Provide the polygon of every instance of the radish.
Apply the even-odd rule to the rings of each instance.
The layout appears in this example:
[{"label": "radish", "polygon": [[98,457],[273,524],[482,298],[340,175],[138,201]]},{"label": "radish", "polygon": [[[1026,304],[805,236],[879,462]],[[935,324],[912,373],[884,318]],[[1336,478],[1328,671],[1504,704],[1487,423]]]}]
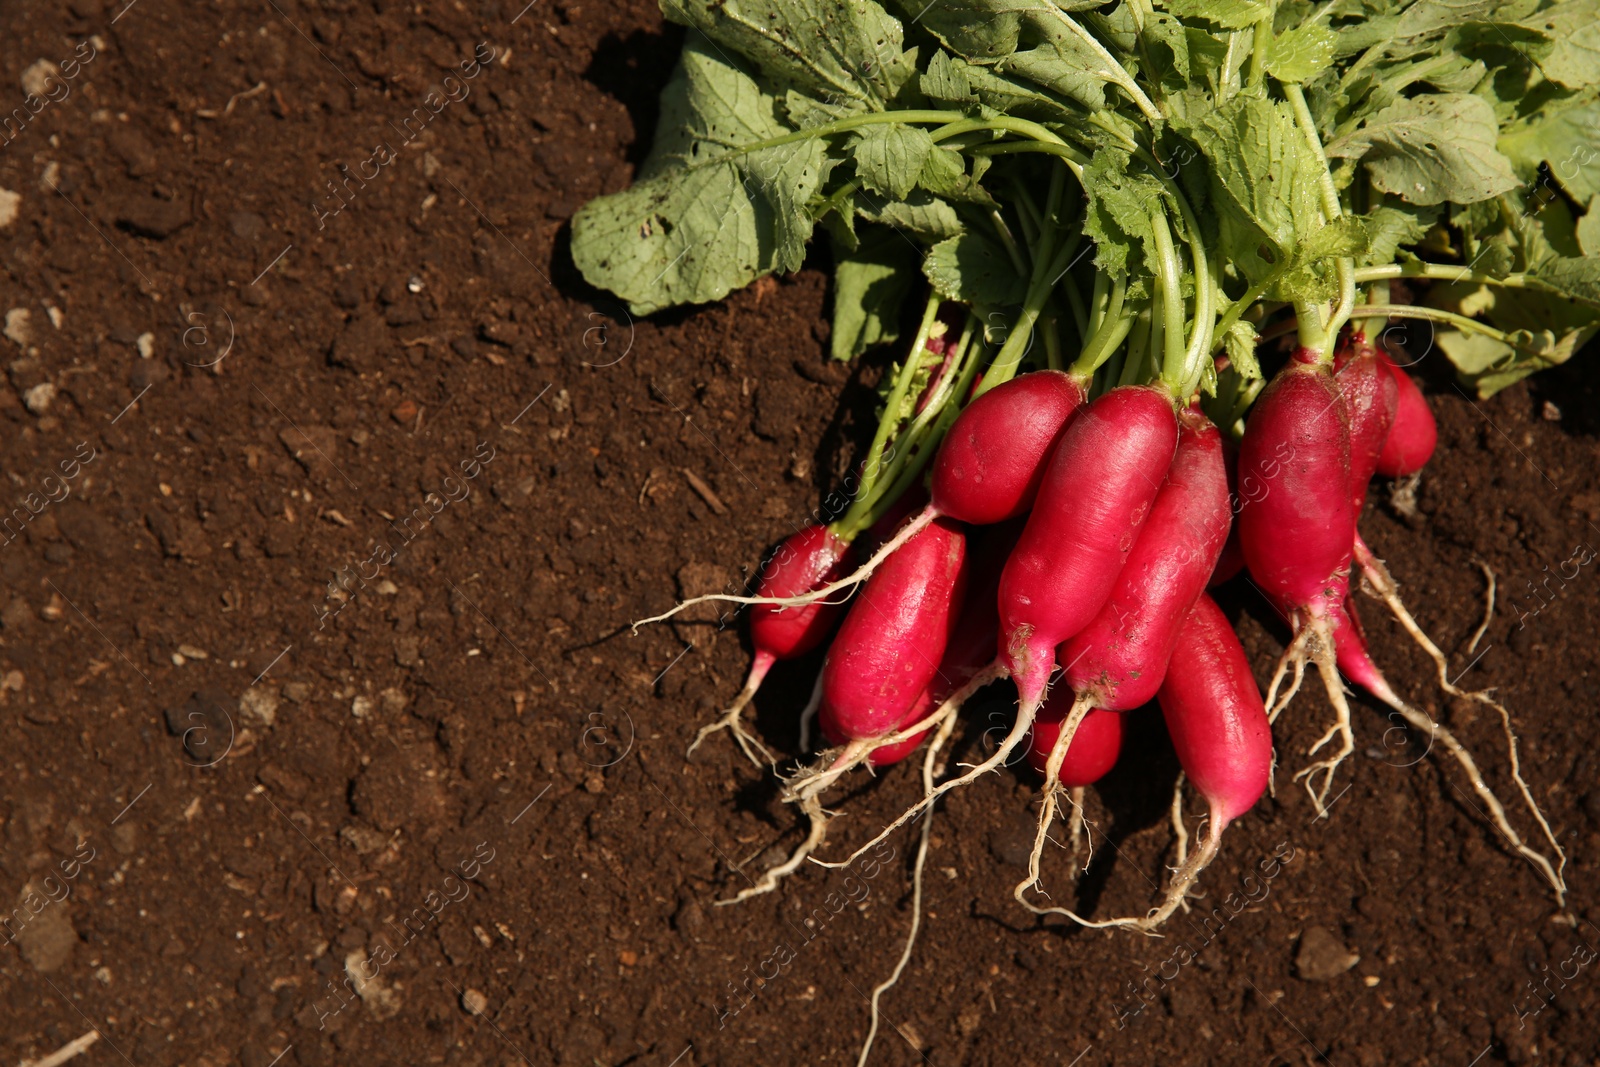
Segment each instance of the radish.
[{"label": "radish", "polygon": [[[890,765],[910,754],[932,726],[934,713],[952,715],[969,693],[996,677],[990,670],[994,662],[999,626],[996,597],[1002,566],[1021,533],[1021,523],[1014,521],[987,529],[970,552],[972,574],[960,615],[948,641],[936,675],[896,728],[903,734],[905,725],[928,721],[928,727],[898,741],[850,745],[856,739],[823,727],[829,742],[848,748],[827,770],[827,784],[854,765],[862,755],[875,767]],[[801,778],[791,780],[791,790],[806,784]],[[960,693],[961,701],[951,700]]]},{"label": "radish", "polygon": [[1350,440],[1348,420],[1328,365],[1302,361],[1303,349],[1268,385],[1252,410],[1240,448],[1240,469],[1260,476],[1265,490],[1256,499],[1246,498],[1239,514],[1240,546],[1252,576],[1272,600],[1299,616],[1296,627],[1324,614],[1328,603],[1341,603],[1347,582],[1354,534],[1354,518],[1350,510]]},{"label": "radish", "polygon": [[[1084,716],[1063,756],[1054,778],[1062,788],[1076,789],[1093,784],[1111,770],[1120,755],[1123,737],[1123,722],[1121,713],[1095,708]],[[1048,775],[1047,766],[1070,707],[1071,702],[1051,696],[1040,710],[1034,722],[1027,755],[1030,765],[1041,775]]]},{"label": "radish", "polygon": [[1393,375],[1382,362],[1377,351],[1360,332],[1354,332],[1349,344],[1340,348],[1335,357],[1335,377],[1349,422],[1351,445],[1351,483],[1352,514],[1359,521],[1370,481],[1377,467],[1394,423],[1399,391]]},{"label": "radish", "polygon": [[1018,544],[1008,557],[999,585],[1000,651],[997,663],[1018,683],[1019,711],[1010,732],[990,757],[923,797],[847,860],[823,866],[846,865],[946,793],[1000,766],[1029,732],[1055,665],[1056,648],[1092,621],[1106,601],[1151,509],[1177,447],[1178,423],[1172,394],[1162,385],[1131,385],[1114,388],[1094,401],[1068,426],[1053,454]]},{"label": "radish", "polygon": [[[1351,449],[1349,419],[1329,363],[1303,347],[1265,388],[1252,411],[1240,449],[1240,471],[1260,472],[1264,491],[1256,498],[1246,498],[1238,519],[1241,548],[1253,579],[1290,623],[1294,637],[1281,658],[1267,698],[1274,716],[1294,695],[1308,657],[1316,663],[1337,715],[1335,724],[1307,751],[1312,756],[1337,736],[1341,742],[1340,751],[1299,771],[1320,814],[1337,768],[1354,748],[1349,709],[1336,671],[1329,613],[1345,601],[1356,529],[1351,508]],[[1280,703],[1275,699],[1279,684],[1292,666],[1296,680]],[[1310,781],[1319,770],[1324,775],[1320,790]]]},{"label": "radish", "polygon": [[1018,889],[1037,883],[1040,858],[1055,808],[1054,794],[1062,785],[1054,778],[1090,708],[1118,712],[1138,707],[1153,698],[1161,685],[1184,618],[1213,573],[1230,528],[1230,511],[1221,435],[1196,406],[1179,413],[1177,448],[1148,518],[1116,576],[1111,593],[1093,619],[1060,647],[1065,679],[1076,697],[1055,736],[1054,749],[1045,762],[1044,800],[1028,878]]},{"label": "radish", "polygon": [[[773,762],[770,752],[744,728],[740,718],[773,665],[778,661],[797,658],[817,647],[835,627],[844,607],[839,604],[820,602],[784,610],[760,603],[751,613],[751,639],[756,651],[745,685],[731,706],[715,721],[701,728],[685,754],[691,754],[710,733],[728,728],[748,758],[759,767],[752,745],[768,762]],[[763,570],[757,591],[766,596],[785,597],[825,584],[840,572],[851,548],[822,525],[809,525],[782,542]]]},{"label": "radish", "polygon": [[1272,766],[1271,730],[1262,700],[1244,651],[1225,616],[1208,595],[1200,595],[1184,620],[1158,700],[1183,772],[1205,798],[1209,809],[1207,834],[1203,845],[1174,873],[1165,901],[1142,922],[1145,929],[1152,929],[1173,914],[1201,872],[1217,854],[1224,828],[1252,807],[1266,789]]},{"label": "radish", "polygon": [[1161,684],[1184,617],[1214,571],[1232,525],[1221,434],[1195,406],[1180,413],[1177,449],[1149,516],[1117,577],[1112,593],[1093,620],[1064,645],[1065,679],[1091,707],[1120,711],[1136,708],[1154,697]]},{"label": "radish", "polygon": [[939,663],[959,614],[965,590],[966,539],[957,524],[947,519],[930,524],[891,554],[852,606],[829,651],[823,670],[823,697],[818,718],[825,735],[852,740],[880,737],[900,725],[938,672]]},{"label": "radish", "polygon": [[[964,599],[966,579],[966,537],[957,523],[941,519],[922,530],[891,555],[854,601],[828,652],[822,671],[819,722],[825,735],[850,741],[845,752],[863,757],[915,711],[935,676]],[[811,823],[807,838],[785,861],[767,870],[759,881],[723,903],[736,903],[775,889],[780,879],[793,872],[824,839],[827,819],[818,800],[819,788],[796,789],[791,782],[789,798],[799,803]]]},{"label": "radish", "polygon": [[1055,649],[1091,622],[1112,593],[1119,574],[1152,507],[1177,447],[1178,425],[1171,394],[1159,386],[1121,386],[1106,393],[1087,408],[1062,437],[1024,531],[1003,572],[999,593],[1002,634],[1001,659],[1018,685],[1022,710],[1014,736],[1019,739],[1025,734],[1055,666]]},{"label": "radish", "polygon": [[[1320,814],[1336,768],[1354,748],[1349,709],[1338,674],[1339,668],[1413,724],[1445,742],[1489,807],[1492,819],[1518,852],[1538,866],[1564,901],[1564,855],[1522,777],[1508,712],[1486,694],[1461,691],[1449,680],[1447,660],[1405,609],[1392,578],[1355,531],[1355,506],[1365,493],[1365,464],[1381,428],[1385,391],[1347,379],[1342,393],[1326,365],[1297,355],[1264,391],[1251,417],[1241,448],[1241,470],[1265,461],[1268,449],[1290,448],[1289,459],[1272,471],[1262,466],[1267,490],[1258,498],[1248,498],[1239,515],[1240,540],[1251,573],[1290,624],[1295,637],[1284,653],[1268,691],[1269,722],[1274,720],[1297,691],[1307,657],[1314,658],[1338,720],[1307,752],[1312,755],[1338,735],[1342,750],[1298,772],[1298,779],[1325,772],[1322,788],[1311,793]],[[1352,557],[1366,579],[1416,641],[1435,659],[1441,686],[1454,695],[1488,704],[1500,713],[1511,753],[1512,774],[1529,808],[1560,860],[1559,867],[1521,842],[1466,750],[1442,727],[1398,697],[1370,659],[1347,602]],[[1295,678],[1281,700],[1276,693],[1290,666]],[[1387,437],[1392,443],[1401,423],[1398,413]],[[1326,402],[1330,393],[1356,403]],[[1360,396],[1374,397],[1376,403],[1363,407]],[[1354,353],[1345,370],[1364,358]],[[1355,414],[1355,437],[1351,436],[1351,408]]]},{"label": "radish", "polygon": [[1437,424],[1425,398],[1411,377],[1385,353],[1379,352],[1378,359],[1391,374],[1397,388],[1397,400],[1393,424],[1376,466],[1377,472],[1389,477],[1403,477],[1419,471],[1431,457],[1437,442]]}]

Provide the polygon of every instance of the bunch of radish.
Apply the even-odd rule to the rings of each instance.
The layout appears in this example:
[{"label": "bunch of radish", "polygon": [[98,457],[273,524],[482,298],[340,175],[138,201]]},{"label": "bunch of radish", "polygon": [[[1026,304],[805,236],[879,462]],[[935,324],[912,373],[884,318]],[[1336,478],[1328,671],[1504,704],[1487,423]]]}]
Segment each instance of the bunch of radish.
[{"label": "bunch of radish", "polygon": [[[1373,476],[1414,474],[1430,456],[1436,435],[1431,413],[1410,377],[1354,330],[1334,353],[1299,348],[1257,399],[1235,451],[1194,400],[1164,381],[1116,386],[1088,374],[1041,369],[993,385],[960,408],[931,453],[925,507],[900,506],[904,521],[856,571],[844,574],[853,549],[826,526],[811,526],[783,542],[752,597],[725,597],[751,605],[752,677],[729,714],[697,735],[730,725],[741,745],[767,750],[738,727],[738,715],[773,662],[805,654],[830,639],[814,698],[822,735],[833,748],[786,780],[786,793],[812,820],[806,841],[736,901],[772,889],[823,844],[827,820],[819,796],[855,767],[884,768],[910,755],[935,729],[946,740],[965,701],[979,688],[1006,677],[1016,689],[1015,722],[992,752],[963,773],[928,785],[920,801],[837,866],[850,862],[948,792],[1000,767],[1021,745],[1043,781],[1036,839],[1027,876],[1014,890],[1019,903],[1038,914],[1065,914],[1084,924],[1154,927],[1171,915],[1219,849],[1222,831],[1265,792],[1273,764],[1270,726],[1313,664],[1325,682],[1338,719],[1307,754],[1338,742],[1337,750],[1301,770],[1319,812],[1354,736],[1339,671],[1438,739],[1461,763],[1501,830],[1562,891],[1558,869],[1522,842],[1467,752],[1447,731],[1398,697],[1370,659],[1350,600],[1352,567],[1387,578],[1354,526]],[[1185,778],[1207,802],[1207,827],[1201,846],[1174,871],[1164,899],[1144,917],[1095,921],[1028,902],[1062,790],[1080,791],[1109,771],[1122,753],[1122,713],[1158,700]],[[1234,630],[1204,589],[1225,576],[1224,550],[1233,538],[1251,579],[1288,623],[1292,636],[1264,703]]]}]

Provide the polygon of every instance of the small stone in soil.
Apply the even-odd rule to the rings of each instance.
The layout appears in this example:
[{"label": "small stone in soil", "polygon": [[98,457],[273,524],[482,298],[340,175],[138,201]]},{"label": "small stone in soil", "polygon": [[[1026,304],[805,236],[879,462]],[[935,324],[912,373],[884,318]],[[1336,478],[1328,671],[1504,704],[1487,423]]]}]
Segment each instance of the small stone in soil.
[{"label": "small stone in soil", "polygon": [[1310,981],[1327,981],[1350,970],[1360,959],[1359,955],[1352,953],[1326,927],[1314,926],[1305,930],[1301,937],[1295,961],[1296,971],[1301,978]]},{"label": "small stone in soil", "polygon": [[467,989],[462,996],[462,1006],[470,1014],[475,1016],[482,1015],[487,1007],[487,997],[482,993],[474,989]]}]

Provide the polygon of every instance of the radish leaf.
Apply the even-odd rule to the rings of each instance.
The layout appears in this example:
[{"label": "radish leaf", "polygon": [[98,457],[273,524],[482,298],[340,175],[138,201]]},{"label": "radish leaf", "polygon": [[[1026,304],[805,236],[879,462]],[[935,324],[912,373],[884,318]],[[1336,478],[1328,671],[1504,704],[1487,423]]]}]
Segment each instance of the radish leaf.
[{"label": "radish leaf", "polygon": [[902,25],[872,0],[661,0],[662,12],[670,19],[700,31],[712,41],[747,60],[767,81],[851,110],[885,110],[915,72],[915,51],[902,52]]},{"label": "radish leaf", "polygon": [[925,130],[906,126],[874,125],[860,130],[855,134],[852,147],[857,176],[868,190],[896,199],[903,199],[917,184],[934,143]]},{"label": "radish leaf", "polygon": [[791,132],[775,119],[777,102],[703,37],[691,33],[671,82],[663,94],[661,131],[639,182],[621,192],[589,202],[573,218],[572,256],[587,280],[624,298],[635,314],[645,315],[674,304],[714,301],[770,270],[798,270],[813,223],[805,208],[830,168],[822,142],[813,138],[741,153],[738,148]]},{"label": "radish leaf", "polygon": [[1004,250],[982,235],[971,231],[935,244],[923,262],[923,272],[935,290],[946,299],[996,306],[1013,306],[1022,304],[1026,290],[1026,280],[1018,275],[1012,262]]},{"label": "radish leaf", "polygon": [[1447,201],[1468,204],[1514,189],[1520,184],[1507,159],[1494,148],[1499,130],[1492,107],[1480,97],[1466,94],[1436,94],[1398,101],[1370,116],[1359,130],[1326,146],[1329,157],[1365,158],[1374,183],[1379,189],[1416,204],[1433,205]]},{"label": "radish leaf", "polygon": [[915,276],[917,249],[901,235],[882,226],[863,230],[858,247],[850,253],[836,246],[833,294],[834,309],[830,344],[832,358],[839,360],[849,360],[875,345],[898,339],[900,311]]}]

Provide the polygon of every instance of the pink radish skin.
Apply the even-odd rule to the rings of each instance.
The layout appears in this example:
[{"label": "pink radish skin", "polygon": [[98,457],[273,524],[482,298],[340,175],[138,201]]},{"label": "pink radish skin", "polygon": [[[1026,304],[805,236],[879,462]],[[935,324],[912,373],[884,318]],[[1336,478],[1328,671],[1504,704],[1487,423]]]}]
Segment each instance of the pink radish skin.
[{"label": "pink radish skin", "polygon": [[1232,579],[1244,569],[1244,559],[1239,547],[1237,526],[1231,522],[1232,516],[1237,514],[1240,504],[1238,484],[1238,445],[1228,437],[1222,437],[1222,444],[1230,506],[1230,531],[1207,587],[1216,587]]},{"label": "pink radish skin", "polygon": [[[867,757],[868,763],[875,768],[885,767],[899,762],[915,752],[932,728],[931,727],[911,737],[896,743],[881,745],[871,750]],[[938,707],[931,690],[924,690],[919,696],[901,725],[917,722],[933,713]],[[828,736],[827,740],[832,744],[847,744],[847,739]]]},{"label": "pink radish skin", "polygon": [[1329,367],[1303,361],[1303,349],[1269,384],[1255,404],[1240,447],[1239,470],[1262,480],[1262,494],[1244,500],[1238,518],[1240,545],[1250,573],[1262,589],[1292,620],[1303,611],[1319,619],[1330,605],[1342,602],[1347,585],[1355,527],[1350,505],[1350,439],[1347,419]]},{"label": "pink radish skin", "polygon": [[1340,348],[1335,357],[1335,381],[1345,405],[1350,427],[1351,451],[1351,495],[1353,515],[1359,520],[1370,481],[1377,466],[1394,421],[1399,391],[1393,376],[1379,360],[1377,350],[1367,342],[1364,334],[1355,333],[1348,344]]},{"label": "pink radish skin", "polygon": [[939,520],[926,527],[887,558],[856,599],[831,646],[824,665],[819,722],[826,736],[851,740],[883,736],[901,724],[935,676],[962,606],[966,576],[966,538],[954,521]]},{"label": "pink radish skin", "polygon": [[[751,637],[755,652],[744,688],[719,718],[700,729],[686,751],[691,754],[709,734],[728,728],[747,757],[760,768],[757,751],[770,763],[772,754],[744,728],[741,719],[745,707],[751,702],[774,663],[799,656],[818,646],[835,627],[844,610],[843,604],[816,602],[782,609],[768,604],[755,604],[751,614]],[[836,578],[849,556],[850,546],[819,524],[803,528],[780,544],[763,570],[757,593],[762,596],[786,597],[812,591]]]},{"label": "pink radish skin", "polygon": [[1215,833],[1252,807],[1266,789],[1272,762],[1271,732],[1261,697],[1243,650],[1226,617],[1210,597],[1202,594],[1192,607],[1181,630],[1158,700],[1182,769],[1211,807]]},{"label": "pink radish skin", "polygon": [[936,512],[975,525],[991,525],[1020,515],[1032,505],[1056,442],[1087,400],[1083,382],[1062,371],[1042,370],[1019,376],[980,396],[962,411],[949,429],[932,466],[931,503]]},{"label": "pink radish skin", "polygon": [[1131,710],[1153,699],[1162,682],[1184,618],[1213,573],[1232,524],[1221,434],[1196,407],[1180,412],[1176,453],[1145,524],[1117,577],[1113,591],[1094,619],[1059,650],[1067,684],[1081,697],[1089,697],[1094,707],[1115,711]]},{"label": "pink radish skin", "polygon": [[1158,386],[1122,386],[1105,393],[1075,419],[1057,446],[1020,541],[1007,562],[1000,585],[1001,659],[1018,686],[1024,717],[1030,718],[1041,702],[1055,663],[1055,648],[1082,630],[1103,607],[1150,511],[1177,445],[1178,425],[1171,396]]},{"label": "pink radish skin", "polygon": [[[851,547],[820,524],[801,529],[784,541],[764,569],[757,591],[760,596],[785,597],[801,594],[832,581],[843,570]],[[829,634],[843,612],[845,605],[818,603],[798,607],[780,608],[764,604],[756,604],[751,611],[751,633],[758,659],[764,654],[777,661],[796,658],[817,647]]]},{"label": "pink radish skin", "polygon": [[[1078,788],[1095,783],[1113,768],[1120,754],[1123,738],[1123,716],[1116,712],[1092,709],[1083,718],[1069,744],[1057,778],[1064,788]],[[1063,707],[1058,699],[1048,699],[1035,720],[1027,755],[1030,765],[1040,774],[1046,774],[1046,765],[1070,706]]]},{"label": "pink radish skin", "polygon": [[[1014,521],[985,530],[977,544],[969,549],[970,578],[960,617],[945,648],[938,674],[902,721],[896,724],[895,730],[924,719],[993,662],[999,631],[997,590],[1002,568],[1021,531],[1021,522]],[[929,731],[925,730],[904,741],[874,748],[867,757],[873,767],[889,766],[913,752]],[[831,744],[845,744],[850,738],[826,736]]]},{"label": "pink radish skin", "polygon": [[1377,357],[1390,372],[1397,387],[1397,404],[1393,424],[1376,465],[1376,472],[1389,477],[1404,477],[1419,471],[1431,457],[1437,444],[1437,424],[1425,398],[1411,377],[1384,353],[1380,352]]}]

